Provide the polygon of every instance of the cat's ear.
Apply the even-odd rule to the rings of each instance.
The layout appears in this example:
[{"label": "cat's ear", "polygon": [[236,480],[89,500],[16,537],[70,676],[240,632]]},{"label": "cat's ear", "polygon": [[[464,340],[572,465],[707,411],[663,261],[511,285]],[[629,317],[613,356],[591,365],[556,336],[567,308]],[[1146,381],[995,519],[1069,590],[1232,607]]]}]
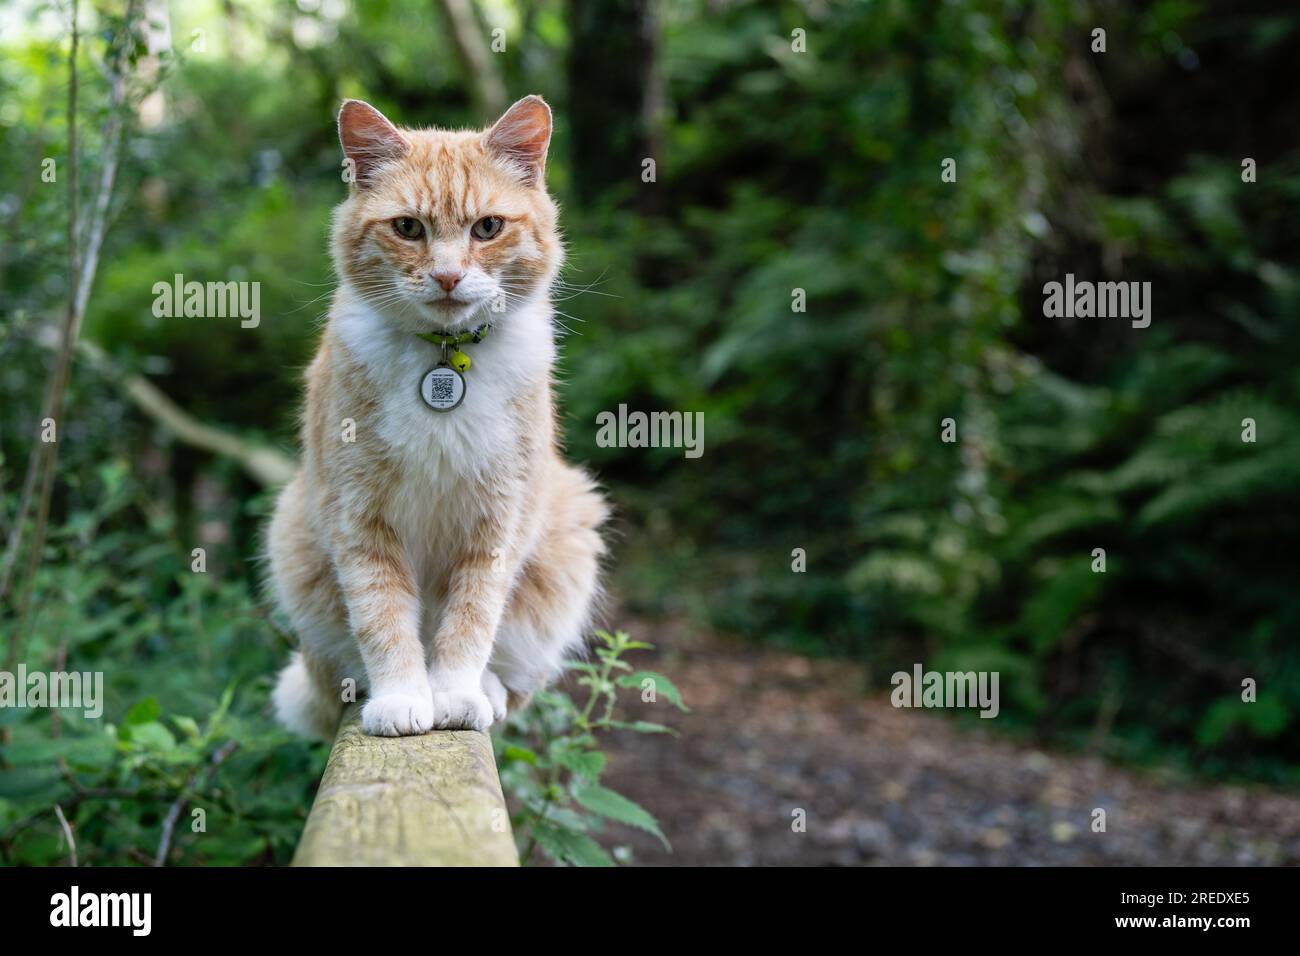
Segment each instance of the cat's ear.
[{"label": "cat's ear", "polygon": [[377,167],[386,162],[399,159],[409,150],[410,144],[399,130],[375,108],[360,100],[345,100],[337,117],[341,145],[352,174],[351,181],[362,188],[369,183]]},{"label": "cat's ear", "polygon": [[551,109],[539,95],[529,95],[516,102],[484,135],[484,145],[491,152],[508,161],[517,171],[526,184],[531,185],[542,181],[551,132]]}]

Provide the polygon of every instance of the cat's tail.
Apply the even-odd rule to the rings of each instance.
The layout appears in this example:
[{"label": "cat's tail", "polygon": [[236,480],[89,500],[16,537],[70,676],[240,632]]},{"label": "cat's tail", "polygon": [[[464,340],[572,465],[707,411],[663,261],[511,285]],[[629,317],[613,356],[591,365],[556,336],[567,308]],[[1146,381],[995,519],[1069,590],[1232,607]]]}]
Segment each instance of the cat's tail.
[{"label": "cat's tail", "polygon": [[312,738],[332,740],[337,729],[343,709],[341,701],[334,695],[323,692],[312,678],[301,652],[294,651],[289,663],[279,674],[272,698],[276,716],[280,723],[295,733]]}]

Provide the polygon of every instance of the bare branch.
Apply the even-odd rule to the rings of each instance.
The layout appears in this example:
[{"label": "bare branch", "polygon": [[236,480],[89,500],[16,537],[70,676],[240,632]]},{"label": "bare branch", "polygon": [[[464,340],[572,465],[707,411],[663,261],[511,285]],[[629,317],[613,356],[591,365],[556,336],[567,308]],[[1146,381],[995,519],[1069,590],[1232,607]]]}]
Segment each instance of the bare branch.
[{"label": "bare branch", "polygon": [[[184,787],[169,809],[164,821],[159,845],[153,861],[153,867],[163,867],[170,849],[175,827],[181,813],[190,796],[190,792],[197,778],[196,770],[187,781]],[[238,742],[230,740],[212,754],[205,784],[210,786],[218,767],[239,747]]]},{"label": "bare branch", "polygon": [[441,12],[449,27],[449,32],[468,85],[486,120],[491,121],[504,112],[509,102],[504,84],[493,60],[493,53],[484,39],[475,14],[468,0],[436,0],[435,4]]},{"label": "bare branch", "polygon": [[[203,422],[177,404],[172,398],[143,376],[125,371],[97,344],[87,339],[76,342],[76,352],[89,366],[118,388],[148,417],[182,443],[236,461],[257,483],[273,488],[287,483],[299,467],[294,457],[276,448],[241,436],[225,428]],[[58,348],[58,341],[50,329],[35,335],[35,343],[52,350]]]},{"label": "bare branch", "polygon": [[[64,392],[69,372],[79,296],[77,180],[77,113],[78,81],[77,56],[80,36],[78,26],[79,0],[72,0],[70,18],[69,85],[67,107],[68,167],[68,210],[67,227],[69,295],[62,345],[45,392],[42,420],[51,419],[57,424],[62,410]],[[57,451],[57,441],[33,445],[18,512],[0,573],[0,601],[7,594],[32,495],[39,461],[40,494],[32,542],[29,551],[24,590],[17,603],[17,620],[10,634],[8,666],[11,670],[18,663],[22,635],[29,606],[32,581],[42,551]]]},{"label": "bare branch", "polygon": [[70,825],[60,805],[57,802],[54,807],[57,816],[68,844],[70,852],[70,866],[74,867],[78,867],[78,861],[76,845]]},{"label": "bare branch", "polygon": [[[77,196],[77,154],[76,119],[78,84],[77,55],[79,45],[78,0],[73,0],[71,11],[71,47],[69,61],[68,134],[68,169],[69,205],[67,229],[69,252],[69,300],[59,350],[44,396],[42,420],[51,419],[60,428],[74,350],[86,312],[107,225],[109,205],[119,163],[123,134],[128,58],[120,53],[112,57],[113,68],[108,111],[104,135],[104,160],[92,214],[86,226],[84,258],[80,250]],[[11,670],[19,660],[35,576],[42,556],[58,452],[58,440],[33,446],[20,503],[0,567],[0,601],[9,592],[15,563],[39,471],[39,494],[22,589],[15,602],[18,618],[10,634],[8,665]],[[135,13],[135,0],[129,0],[124,19],[128,47]]]}]

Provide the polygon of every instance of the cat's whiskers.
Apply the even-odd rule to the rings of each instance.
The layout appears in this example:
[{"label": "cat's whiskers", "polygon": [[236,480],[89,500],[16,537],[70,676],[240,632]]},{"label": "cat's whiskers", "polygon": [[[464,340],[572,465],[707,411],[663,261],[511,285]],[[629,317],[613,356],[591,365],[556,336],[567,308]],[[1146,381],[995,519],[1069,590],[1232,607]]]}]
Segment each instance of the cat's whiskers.
[{"label": "cat's whiskers", "polygon": [[[508,300],[513,300],[522,304],[530,300],[532,296],[526,296],[510,290],[504,286],[508,280],[499,278],[498,284],[501,288],[501,295]],[[575,322],[583,322],[586,321],[556,308],[550,303],[553,316],[562,316]],[[557,319],[556,324],[567,334],[578,334],[575,330]]]}]

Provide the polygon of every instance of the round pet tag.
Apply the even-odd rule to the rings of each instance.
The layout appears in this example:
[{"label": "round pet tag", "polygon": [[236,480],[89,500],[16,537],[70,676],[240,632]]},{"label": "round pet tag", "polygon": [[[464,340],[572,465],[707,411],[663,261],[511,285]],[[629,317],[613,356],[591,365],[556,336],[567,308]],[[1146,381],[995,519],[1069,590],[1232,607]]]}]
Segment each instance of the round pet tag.
[{"label": "round pet tag", "polygon": [[452,410],[462,402],[466,389],[466,384],[462,375],[452,367],[445,365],[439,365],[428,371],[422,379],[420,385],[420,394],[424,402],[431,408],[440,412]]}]

